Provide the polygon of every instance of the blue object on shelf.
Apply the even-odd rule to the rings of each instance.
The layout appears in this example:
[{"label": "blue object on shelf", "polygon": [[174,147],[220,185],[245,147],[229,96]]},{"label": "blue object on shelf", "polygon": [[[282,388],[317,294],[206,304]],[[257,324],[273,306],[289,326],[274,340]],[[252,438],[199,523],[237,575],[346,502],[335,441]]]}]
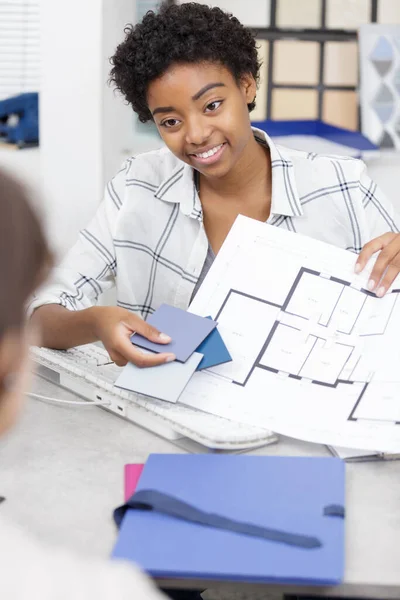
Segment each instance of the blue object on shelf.
[{"label": "blue object on shelf", "polygon": [[280,121],[268,120],[263,121],[252,122],[252,125],[264,131],[272,137],[296,135],[316,136],[344,146],[351,148],[360,150],[361,152],[379,150],[377,146],[361,133],[330,125],[320,120],[284,120]]},{"label": "blue object on shelf", "polygon": [[[25,93],[0,101],[0,138],[4,138],[7,142],[16,144],[21,147],[27,145],[38,144],[39,140],[39,126],[38,103],[39,96],[36,91],[31,93]],[[18,115],[18,122],[14,125],[8,123],[10,115]]]}]

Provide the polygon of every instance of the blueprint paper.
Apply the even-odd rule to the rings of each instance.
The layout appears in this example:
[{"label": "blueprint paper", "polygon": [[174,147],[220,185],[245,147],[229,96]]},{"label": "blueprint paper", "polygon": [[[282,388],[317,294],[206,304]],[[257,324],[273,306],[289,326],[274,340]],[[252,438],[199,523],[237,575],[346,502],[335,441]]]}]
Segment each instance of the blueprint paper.
[{"label": "blueprint paper", "polygon": [[362,461],[363,459],[368,460],[383,458],[383,454],[379,452],[362,450],[360,449],[354,449],[344,448],[336,446],[335,447],[329,446],[329,450],[331,451],[333,455],[343,460],[348,461]]},{"label": "blueprint paper", "polygon": [[169,352],[174,353],[178,361],[185,362],[189,357],[217,325],[213,320],[206,319],[181,309],[163,303],[146,321],[155,327],[161,332],[170,336],[172,340],[170,344],[157,344],[148,340],[142,336],[136,333],[131,336],[132,343],[143,348],[159,353]]},{"label": "blueprint paper", "polygon": [[189,309],[198,314],[211,314],[232,356],[232,362],[194,373],[179,402],[231,419],[268,428],[278,433],[318,443],[376,451],[395,452],[400,451],[400,350],[398,336],[400,329],[400,282],[398,278],[385,297],[380,299],[366,289],[374,257],[360,275],[354,274],[355,254],[307,237],[289,232],[240,216],[236,221]]},{"label": "blueprint paper", "polygon": [[199,353],[193,353],[191,357],[184,363],[180,363],[176,361],[152,367],[140,368],[130,363],[127,364],[118,378],[115,383],[117,387],[143,394],[147,396],[174,403],[177,401],[180,395],[202,359],[203,355]]},{"label": "blueprint paper", "polygon": [[[196,370],[201,370],[227,362],[231,361],[232,359],[219,332],[217,326],[204,341],[200,345],[196,350],[202,354],[203,354],[203,358]],[[208,315],[207,319],[212,319]]]}]

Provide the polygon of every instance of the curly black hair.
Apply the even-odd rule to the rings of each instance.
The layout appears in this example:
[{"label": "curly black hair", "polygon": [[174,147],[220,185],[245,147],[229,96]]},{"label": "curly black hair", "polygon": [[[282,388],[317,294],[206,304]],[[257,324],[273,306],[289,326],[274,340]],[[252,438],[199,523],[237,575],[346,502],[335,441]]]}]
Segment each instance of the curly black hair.
[{"label": "curly black hair", "polygon": [[[163,4],[158,12],[148,11],[140,24],[125,27],[125,40],[119,45],[110,61],[113,66],[110,73],[110,81],[125,97],[143,123],[153,119],[147,103],[147,90],[150,83],[164,73],[173,63],[190,63],[209,62],[220,63],[228,69],[238,83],[243,74],[251,74],[258,85],[260,65],[255,39],[251,31],[240,23],[237,18],[219,8],[191,2],[180,5]],[[250,112],[255,106],[254,101],[247,105]]]}]

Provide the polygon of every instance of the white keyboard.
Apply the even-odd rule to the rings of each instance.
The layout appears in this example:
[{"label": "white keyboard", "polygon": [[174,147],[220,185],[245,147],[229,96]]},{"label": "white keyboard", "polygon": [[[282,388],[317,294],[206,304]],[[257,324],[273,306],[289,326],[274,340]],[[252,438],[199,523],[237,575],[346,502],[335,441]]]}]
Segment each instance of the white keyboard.
[{"label": "white keyboard", "polygon": [[32,357],[37,367],[37,373],[42,377],[90,401],[104,401],[110,404],[105,407],[101,407],[156,433],[191,450],[200,451],[205,448],[213,450],[242,451],[262,446],[276,441],[276,436],[267,430],[232,421],[182,405],[161,401],[115,387],[114,383],[122,369],[112,363],[107,352],[93,343],[77,348],[61,351],[35,347],[31,349]]}]

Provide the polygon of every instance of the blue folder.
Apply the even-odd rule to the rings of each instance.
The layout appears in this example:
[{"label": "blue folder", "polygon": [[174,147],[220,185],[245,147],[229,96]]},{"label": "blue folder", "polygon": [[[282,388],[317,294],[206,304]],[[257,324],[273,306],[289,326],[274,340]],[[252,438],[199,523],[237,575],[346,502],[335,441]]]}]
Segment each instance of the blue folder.
[{"label": "blue folder", "polygon": [[112,554],[113,558],[126,559],[137,563],[154,578],[204,579],[208,580],[315,585],[333,585],[341,582],[344,570],[344,518],[324,515],[325,506],[344,506],[345,482],[344,462],[335,458],[274,457],[218,455],[150,455],[136,490],[155,490],[175,497],[204,511],[215,513],[239,521],[319,538],[322,546],[315,548],[302,548],[181,520],[158,512],[135,510],[128,510],[123,519],[118,538]]}]

